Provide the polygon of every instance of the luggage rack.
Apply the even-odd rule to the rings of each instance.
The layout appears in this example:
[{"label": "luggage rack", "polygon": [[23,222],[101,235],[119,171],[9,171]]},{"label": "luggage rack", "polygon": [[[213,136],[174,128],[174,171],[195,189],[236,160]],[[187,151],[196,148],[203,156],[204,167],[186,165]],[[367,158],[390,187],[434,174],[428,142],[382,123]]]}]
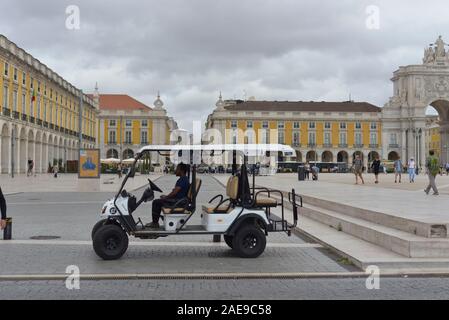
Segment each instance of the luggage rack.
[{"label": "luggage rack", "polygon": [[293,214],[293,223],[289,223],[284,217],[284,205],[282,199],[282,207],[281,218],[273,214],[269,214],[268,219],[270,223],[268,231],[273,232],[286,232],[290,237],[291,233],[291,230],[297,226],[298,216],[300,207],[303,207],[303,201],[300,195],[296,194],[295,189],[292,189],[292,191],[288,193],[288,201],[292,204]]}]

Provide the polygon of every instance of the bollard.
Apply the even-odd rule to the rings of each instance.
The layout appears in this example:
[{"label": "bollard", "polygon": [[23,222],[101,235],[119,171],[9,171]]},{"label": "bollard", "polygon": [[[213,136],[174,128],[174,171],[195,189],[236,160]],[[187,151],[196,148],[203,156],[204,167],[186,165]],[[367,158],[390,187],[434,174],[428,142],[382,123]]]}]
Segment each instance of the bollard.
[{"label": "bollard", "polygon": [[12,219],[11,217],[7,217],[6,220],[6,226],[4,230],[3,240],[11,240],[12,236]]},{"label": "bollard", "polygon": [[213,242],[220,242],[221,240],[221,235],[213,235]]}]

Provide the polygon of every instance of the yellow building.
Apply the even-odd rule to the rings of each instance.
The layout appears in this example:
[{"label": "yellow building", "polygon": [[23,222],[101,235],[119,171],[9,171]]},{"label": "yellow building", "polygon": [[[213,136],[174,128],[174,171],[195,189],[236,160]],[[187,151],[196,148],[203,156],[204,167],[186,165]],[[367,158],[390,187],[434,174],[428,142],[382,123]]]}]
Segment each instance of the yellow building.
[{"label": "yellow building", "polygon": [[95,148],[98,129],[98,108],[94,105],[94,101],[45,65],[2,35],[0,35],[0,146],[1,154],[0,173],[11,173],[13,169],[15,173],[26,172],[28,159],[34,161],[36,172],[46,172],[48,166],[58,162],[65,163],[66,160],[77,160],[78,156],[80,124],[80,103],[82,98],[82,148]]},{"label": "yellow building", "polygon": [[425,139],[426,145],[426,155],[428,154],[429,150],[434,150],[436,156],[440,158],[442,150],[441,149],[440,127],[438,123],[439,120],[437,115],[428,115],[426,121]]},{"label": "yellow building", "polygon": [[290,145],[296,150],[298,162],[314,161],[351,163],[354,156],[359,153],[366,164],[377,156],[381,157],[381,135],[382,129],[380,117],[381,108],[365,102],[348,101],[344,102],[262,101],[222,100],[221,94],[214,111],[209,115],[206,126],[209,129],[217,129],[223,137],[224,143],[280,143]]},{"label": "yellow building", "polygon": [[135,153],[143,146],[150,144],[169,144],[170,140],[170,132],[177,129],[177,124],[173,119],[167,116],[167,112],[163,107],[163,103],[159,95],[155,101],[153,106],[150,107],[125,94],[99,94],[97,89],[91,96],[94,101],[98,101],[100,108],[100,125],[99,142],[102,158],[107,158],[126,159],[134,157]]}]

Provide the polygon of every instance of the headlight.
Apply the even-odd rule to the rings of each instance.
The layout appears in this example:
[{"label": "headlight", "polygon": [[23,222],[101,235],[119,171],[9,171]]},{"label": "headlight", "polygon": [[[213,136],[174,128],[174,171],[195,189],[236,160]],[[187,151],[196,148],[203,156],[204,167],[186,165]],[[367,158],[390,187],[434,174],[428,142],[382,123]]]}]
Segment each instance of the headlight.
[{"label": "headlight", "polygon": [[113,207],[109,209],[111,210],[110,211],[109,210],[110,214],[114,214],[118,211],[115,210],[117,209]]}]

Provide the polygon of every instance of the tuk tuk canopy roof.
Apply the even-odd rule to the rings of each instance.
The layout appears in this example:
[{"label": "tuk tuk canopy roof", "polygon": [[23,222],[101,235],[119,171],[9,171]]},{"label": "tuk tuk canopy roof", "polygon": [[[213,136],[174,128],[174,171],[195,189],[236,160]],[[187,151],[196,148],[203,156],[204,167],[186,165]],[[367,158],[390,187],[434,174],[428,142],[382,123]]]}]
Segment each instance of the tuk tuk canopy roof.
[{"label": "tuk tuk canopy roof", "polygon": [[210,144],[202,145],[196,144],[198,145],[150,145],[143,147],[139,151],[139,155],[143,152],[176,152],[180,151],[215,152],[230,152],[235,151],[246,156],[264,156],[268,152],[282,153],[283,156],[296,156],[295,150],[291,147],[283,144]]}]

